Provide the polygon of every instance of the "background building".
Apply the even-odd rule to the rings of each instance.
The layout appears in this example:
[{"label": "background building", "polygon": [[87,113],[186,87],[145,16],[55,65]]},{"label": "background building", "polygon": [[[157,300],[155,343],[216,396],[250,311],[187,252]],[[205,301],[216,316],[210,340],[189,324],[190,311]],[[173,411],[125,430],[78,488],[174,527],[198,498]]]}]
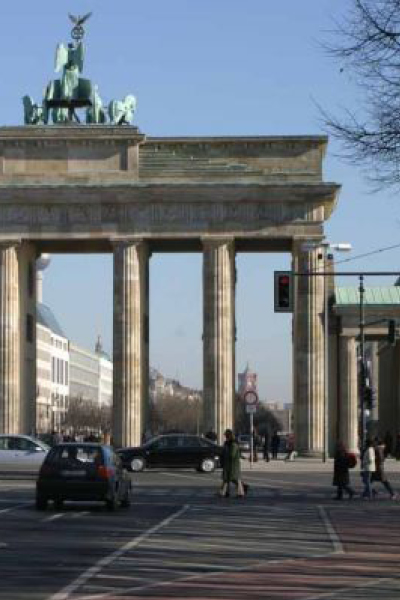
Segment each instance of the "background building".
[{"label": "background building", "polygon": [[258,393],[257,386],[257,374],[250,369],[249,364],[247,364],[245,371],[242,373],[238,373],[238,392],[242,397],[246,390],[253,390]]}]

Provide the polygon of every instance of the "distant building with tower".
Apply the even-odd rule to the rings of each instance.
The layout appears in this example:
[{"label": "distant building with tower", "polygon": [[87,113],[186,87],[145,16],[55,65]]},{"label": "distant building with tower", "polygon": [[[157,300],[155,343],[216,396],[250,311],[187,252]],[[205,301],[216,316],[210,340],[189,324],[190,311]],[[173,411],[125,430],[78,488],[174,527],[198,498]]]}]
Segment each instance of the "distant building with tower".
[{"label": "distant building with tower", "polygon": [[242,373],[238,373],[238,392],[242,397],[246,390],[252,390],[258,393],[257,382],[257,374],[251,370],[247,362],[246,370]]}]

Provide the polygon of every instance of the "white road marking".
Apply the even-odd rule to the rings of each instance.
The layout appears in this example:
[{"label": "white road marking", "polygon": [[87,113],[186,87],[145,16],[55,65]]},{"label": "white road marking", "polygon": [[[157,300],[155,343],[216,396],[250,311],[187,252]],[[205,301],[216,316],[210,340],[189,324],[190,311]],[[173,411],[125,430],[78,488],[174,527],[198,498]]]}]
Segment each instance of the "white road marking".
[{"label": "white road marking", "polygon": [[30,505],[32,505],[32,504],[31,500],[30,502],[25,502],[8,508],[0,510],[0,514],[4,514],[23,507]]},{"label": "white road marking", "polygon": [[90,514],[88,511],[84,511],[76,513],[73,514],[73,518],[78,518],[86,516]]},{"label": "white road marking", "polygon": [[[341,588],[331,592],[324,592],[320,594],[314,595],[303,599],[306,600],[321,600],[327,598],[341,598],[344,593],[351,593],[357,590],[379,586],[383,583],[398,582],[398,578],[382,578],[378,579],[375,579],[365,582],[359,584],[355,583],[353,586],[349,587]],[[377,595],[379,598],[379,593]]]},{"label": "white road marking", "polygon": [[325,509],[322,505],[318,505],[318,509],[322,520],[323,521],[331,541],[334,548],[335,554],[345,554],[343,546],[338,535],[331,522]]},{"label": "white road marking", "polygon": [[125,553],[135,548],[152,535],[164,527],[169,525],[171,522],[179,517],[188,510],[189,505],[185,505],[177,511],[156,525],[152,527],[123,546],[109,555],[101,559],[91,567],[85,571],[76,579],[70,584],[66,586],[60,591],[50,597],[49,600],[66,600],[80,587],[84,585],[93,577],[99,574],[103,568],[107,567]]},{"label": "white road marking", "polygon": [[65,513],[57,513],[55,514],[50,516],[43,519],[42,522],[50,522],[59,519],[64,516],[65,516]]}]

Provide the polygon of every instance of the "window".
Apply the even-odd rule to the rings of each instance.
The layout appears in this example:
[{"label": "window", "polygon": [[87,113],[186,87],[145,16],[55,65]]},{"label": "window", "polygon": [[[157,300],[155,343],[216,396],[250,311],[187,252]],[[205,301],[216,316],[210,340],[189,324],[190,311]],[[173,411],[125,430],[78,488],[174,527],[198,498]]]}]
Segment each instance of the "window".
[{"label": "window", "polygon": [[9,450],[9,442],[10,438],[8,437],[3,437],[1,438],[0,439],[0,450]]},{"label": "window", "polygon": [[68,385],[68,363],[69,362],[65,361],[65,385]]},{"label": "window", "polygon": [[57,381],[55,379],[56,372],[55,371],[55,357],[52,357],[52,361],[51,378],[52,382],[53,382]]}]

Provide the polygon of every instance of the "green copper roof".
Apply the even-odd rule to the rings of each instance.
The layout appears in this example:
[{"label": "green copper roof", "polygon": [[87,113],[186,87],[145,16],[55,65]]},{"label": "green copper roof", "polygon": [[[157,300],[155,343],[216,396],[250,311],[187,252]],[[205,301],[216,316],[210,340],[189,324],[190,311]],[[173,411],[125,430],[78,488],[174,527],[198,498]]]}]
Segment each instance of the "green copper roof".
[{"label": "green copper roof", "polygon": [[[365,287],[364,304],[377,306],[400,305],[400,286],[392,286],[388,287]],[[335,287],[335,304],[338,306],[345,306],[358,305],[360,300],[359,297],[359,292],[357,287],[346,288],[342,287]]]}]

